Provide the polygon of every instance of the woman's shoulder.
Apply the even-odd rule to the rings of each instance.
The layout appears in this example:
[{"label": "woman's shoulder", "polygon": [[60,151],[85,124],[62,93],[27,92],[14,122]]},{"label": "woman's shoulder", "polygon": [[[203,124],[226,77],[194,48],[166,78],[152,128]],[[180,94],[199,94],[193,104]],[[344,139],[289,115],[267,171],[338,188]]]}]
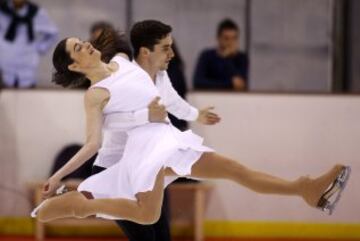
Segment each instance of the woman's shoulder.
[{"label": "woman's shoulder", "polygon": [[116,55],[111,61],[115,62],[117,63],[119,67],[119,71],[118,72],[119,74],[132,73],[141,74],[145,76],[149,76],[148,75],[145,70],[144,70],[137,64],[126,57],[122,54],[120,55]]},{"label": "woman's shoulder", "polygon": [[115,55],[110,61],[110,63],[116,63],[118,66],[118,73],[123,74],[130,71],[130,72],[135,71],[137,70],[137,66],[127,57],[127,55],[120,53],[122,54]]},{"label": "woman's shoulder", "polygon": [[93,105],[102,104],[104,101],[105,100],[109,99],[110,95],[110,93],[108,89],[106,88],[100,87],[97,87],[93,88],[89,88],[85,93],[84,97],[84,101],[86,105]]}]

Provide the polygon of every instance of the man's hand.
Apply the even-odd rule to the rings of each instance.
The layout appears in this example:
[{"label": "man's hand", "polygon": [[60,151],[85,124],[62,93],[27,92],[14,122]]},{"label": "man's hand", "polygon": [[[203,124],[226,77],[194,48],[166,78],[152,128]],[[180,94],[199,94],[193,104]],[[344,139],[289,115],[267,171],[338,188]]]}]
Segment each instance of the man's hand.
[{"label": "man's hand", "polygon": [[199,115],[197,121],[198,122],[207,125],[213,125],[219,122],[220,121],[220,117],[216,114],[210,111],[214,109],[214,107],[209,107],[199,111]]},{"label": "man's hand", "polygon": [[167,112],[164,105],[159,104],[160,97],[156,97],[148,106],[149,114],[149,121],[152,122],[166,122],[165,118],[167,117]]},{"label": "man's hand", "polygon": [[239,76],[235,76],[232,78],[232,82],[234,90],[244,90],[245,88],[245,81]]}]

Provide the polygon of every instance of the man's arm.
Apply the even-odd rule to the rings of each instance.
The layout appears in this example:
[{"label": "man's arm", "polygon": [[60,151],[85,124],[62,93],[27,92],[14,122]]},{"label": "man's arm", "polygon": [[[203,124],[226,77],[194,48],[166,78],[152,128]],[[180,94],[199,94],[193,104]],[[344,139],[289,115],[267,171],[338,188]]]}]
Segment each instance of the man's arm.
[{"label": "man's arm", "polygon": [[247,55],[239,53],[238,53],[236,57],[234,58],[229,59],[226,61],[227,65],[227,69],[231,70],[232,82],[234,90],[245,90],[247,87],[248,66],[248,60]]},{"label": "man's arm", "polygon": [[236,59],[236,63],[237,67],[236,73],[243,78],[246,83],[248,79],[249,65],[249,59],[247,54],[245,53],[240,53]]},{"label": "man's arm", "polygon": [[109,125],[116,126],[116,128],[125,129],[131,128],[143,125],[152,122],[166,122],[167,112],[164,105],[159,104],[160,97],[156,97],[148,106],[147,108],[141,109],[136,111],[128,112],[117,112],[112,114],[108,114],[104,122],[104,127],[109,127]]},{"label": "man's arm", "polygon": [[211,125],[218,123],[220,120],[219,116],[211,111],[214,107],[210,107],[200,110],[192,106],[185,100],[181,97],[173,87],[169,77],[166,72],[163,72],[162,84],[161,88],[165,88],[160,92],[164,92],[163,100],[167,111],[175,116],[179,119],[190,121],[197,121],[202,124]]},{"label": "man's arm", "polygon": [[165,118],[167,117],[167,112],[171,113],[179,119],[190,121],[197,121],[203,124],[207,124],[209,125],[218,123],[220,119],[217,114],[210,111],[214,108],[206,108],[200,111],[196,108],[192,106],[179,95],[173,87],[166,72],[162,72],[163,75],[161,81],[160,85],[162,95],[161,98],[164,103],[164,105],[159,104],[160,97],[156,97],[149,105],[147,108],[132,112],[125,112],[109,114],[104,124],[106,128],[108,120],[113,126],[114,124],[118,128],[126,129],[131,127],[138,126],[151,122],[165,122]]},{"label": "man's arm", "polygon": [[[199,111],[184,100],[176,91],[173,87],[168,76],[166,72],[162,72],[163,75],[161,79],[159,79],[161,87],[160,93],[162,93],[161,99],[164,103],[164,105],[159,104],[160,97],[155,98],[149,105],[148,108],[143,109],[133,112],[126,112],[110,114],[108,118],[112,118],[111,119],[110,123],[115,123],[116,127],[120,128],[124,128],[132,127],[145,124],[151,122],[164,122],[167,116],[167,112],[171,113],[179,119],[190,121],[195,121],[199,116]],[[107,125],[107,121],[105,119],[105,126]]]},{"label": "man's arm", "polygon": [[199,112],[196,108],[192,106],[180,96],[174,88],[166,71],[162,72],[162,79],[157,81],[161,81],[161,87],[162,99],[167,111],[178,118],[183,120],[190,121],[194,121],[198,118]]}]

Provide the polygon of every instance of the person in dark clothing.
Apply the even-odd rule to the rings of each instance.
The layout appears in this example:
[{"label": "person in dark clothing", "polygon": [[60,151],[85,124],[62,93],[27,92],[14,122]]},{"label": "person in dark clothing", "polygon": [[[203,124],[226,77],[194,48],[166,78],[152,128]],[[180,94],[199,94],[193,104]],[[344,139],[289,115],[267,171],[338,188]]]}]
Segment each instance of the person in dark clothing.
[{"label": "person in dark clothing", "polygon": [[[185,70],[185,66],[182,58],[179,52],[176,42],[174,40],[172,47],[172,48],[174,52],[174,56],[172,60],[170,62],[167,71],[168,74],[171,82],[174,88],[180,96],[184,99],[186,99],[187,88],[185,74],[184,75]],[[172,124],[180,130],[184,131],[188,129],[188,125],[187,121],[179,119],[169,113],[169,118]],[[173,183],[195,183],[199,182],[198,180],[194,180],[186,178],[179,178]]]},{"label": "person in dark clothing", "polygon": [[[180,96],[184,99],[185,99],[187,91],[187,88],[186,81],[184,73],[185,69],[184,63],[176,45],[174,41],[172,46],[174,53],[174,57],[170,62],[167,71],[168,74],[171,82],[174,88]],[[182,120],[180,120],[174,116],[170,114],[169,113],[169,117],[172,124],[179,129],[183,131],[187,129],[188,125],[186,121]]]},{"label": "person in dark clothing", "polygon": [[218,46],[214,49],[206,49],[200,54],[197,65],[195,70],[193,83],[195,89],[229,89],[242,91],[247,89],[248,81],[248,69],[249,63],[247,54],[239,51],[238,44],[239,36],[240,32],[238,27],[231,19],[225,19],[219,24],[217,32],[217,38]]}]

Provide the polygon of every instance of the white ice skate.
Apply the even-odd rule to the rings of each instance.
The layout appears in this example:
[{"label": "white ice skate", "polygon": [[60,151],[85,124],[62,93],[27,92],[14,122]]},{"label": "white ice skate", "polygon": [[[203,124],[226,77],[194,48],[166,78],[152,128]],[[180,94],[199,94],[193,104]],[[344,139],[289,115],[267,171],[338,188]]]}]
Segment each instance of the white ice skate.
[{"label": "white ice skate", "polygon": [[[31,217],[36,218],[37,214],[38,211],[40,210],[47,200],[47,199],[43,201],[31,212]],[[65,185],[64,184],[60,186],[56,191],[56,195],[60,195],[66,193],[68,191]]]},{"label": "white ice skate", "polygon": [[341,197],[341,195],[346,186],[347,182],[349,179],[351,172],[351,168],[348,166],[344,166],[341,172],[336,179],[323,195],[321,197],[317,205],[317,207],[323,211],[328,213],[330,215],[333,213],[336,206]]}]

